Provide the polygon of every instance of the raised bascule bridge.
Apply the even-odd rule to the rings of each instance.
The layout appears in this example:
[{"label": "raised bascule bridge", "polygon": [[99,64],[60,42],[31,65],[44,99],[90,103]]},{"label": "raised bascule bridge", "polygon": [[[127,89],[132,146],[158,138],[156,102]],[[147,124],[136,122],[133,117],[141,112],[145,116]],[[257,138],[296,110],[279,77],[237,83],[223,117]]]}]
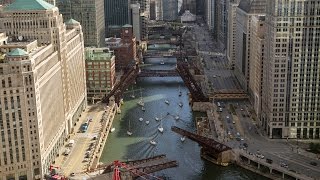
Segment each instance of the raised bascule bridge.
[{"label": "raised bascule bridge", "polygon": [[144,179],[155,179],[160,180],[163,178],[152,175],[152,173],[162,170],[170,168],[177,167],[178,166],[178,162],[174,160],[170,160],[166,158],[166,155],[160,155],[156,156],[143,159],[123,162],[117,160],[110,164],[104,164],[100,165],[96,168],[90,170],[84,173],[90,175],[89,179],[96,180],[103,180],[107,179],[118,180],[133,180],[141,177]]},{"label": "raised bascule bridge", "polygon": [[232,150],[233,149],[228,146],[213,139],[196,134],[177,127],[172,125],[171,130],[196,142],[201,146],[201,157],[205,159],[218,165],[227,166],[234,160],[234,156],[233,155]]}]

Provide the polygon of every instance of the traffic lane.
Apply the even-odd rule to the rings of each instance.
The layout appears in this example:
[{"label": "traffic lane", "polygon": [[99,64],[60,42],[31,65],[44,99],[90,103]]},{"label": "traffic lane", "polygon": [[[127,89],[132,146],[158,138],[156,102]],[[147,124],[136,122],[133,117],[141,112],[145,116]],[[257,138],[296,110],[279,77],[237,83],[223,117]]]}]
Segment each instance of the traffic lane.
[{"label": "traffic lane", "polygon": [[[85,156],[85,152],[87,151],[89,144],[89,143],[92,139],[92,137],[86,135],[90,134],[97,133],[96,128],[97,130],[97,127],[100,123],[99,119],[101,113],[98,112],[94,114],[87,115],[86,120],[88,117],[92,117],[93,121],[94,122],[90,122],[88,129],[86,133],[77,133],[77,138],[75,141],[80,143],[75,143],[75,148],[77,149],[75,153],[71,153],[69,156],[70,161],[67,164],[67,166],[64,171],[65,174],[68,175],[73,172],[77,172],[82,171],[83,168],[86,163],[87,165],[87,162],[84,163],[83,161]],[[81,157],[83,158],[78,158]]]},{"label": "traffic lane", "polygon": [[309,169],[313,171],[311,171],[307,172],[314,177],[319,177],[320,175],[319,168],[315,167],[313,167],[310,165],[306,164],[303,160],[301,161],[297,161],[293,159],[287,158],[285,157],[290,154],[287,154],[282,156],[271,152],[271,153],[268,152],[266,153],[268,158],[273,160],[273,164],[278,165],[276,166],[281,166],[281,163],[284,163],[288,165],[288,169],[291,170],[293,170],[301,174],[305,174],[305,169]]}]

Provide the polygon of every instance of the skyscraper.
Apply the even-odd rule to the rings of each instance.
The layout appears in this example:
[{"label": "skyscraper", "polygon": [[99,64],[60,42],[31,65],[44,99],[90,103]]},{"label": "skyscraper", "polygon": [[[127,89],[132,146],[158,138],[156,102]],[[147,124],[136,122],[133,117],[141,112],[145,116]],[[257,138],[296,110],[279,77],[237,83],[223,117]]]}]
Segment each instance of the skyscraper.
[{"label": "skyscraper", "polygon": [[43,175],[49,171],[49,166],[55,159],[69,134],[74,131],[73,127],[86,105],[86,92],[83,37],[80,23],[74,20],[69,20],[64,24],[58,8],[41,0],[17,0],[0,12],[0,32],[6,32],[0,35],[0,75],[1,82],[0,97],[0,142],[1,146],[0,153],[0,179],[43,179]]},{"label": "skyscraper", "polygon": [[235,61],[235,51],[236,47],[235,47],[236,29],[236,24],[237,26],[236,17],[236,10],[239,4],[239,1],[241,0],[231,0],[228,7],[228,26],[227,31],[228,29],[227,42],[227,58],[229,63],[229,67],[230,65],[231,69],[234,69]]},{"label": "skyscraper", "polygon": [[106,37],[110,37],[116,35],[120,36],[121,27],[126,24],[130,24],[130,1],[128,0],[104,0],[105,2],[105,6],[104,4],[105,10],[105,17],[106,33]]},{"label": "skyscraper", "polygon": [[258,15],[265,15],[265,11],[266,5],[267,0],[241,0],[239,5],[236,11],[236,21],[235,50],[235,72],[236,76],[240,83],[243,89],[248,92],[249,91],[250,71],[250,57],[253,46],[250,41],[252,32],[251,25],[252,17]]},{"label": "skyscraper", "polygon": [[197,11],[196,7],[197,5],[197,1],[195,0],[183,0],[182,3],[182,5],[179,13],[180,15],[184,13],[186,11],[184,10],[189,10],[191,13],[196,15],[197,14],[196,10]]},{"label": "skyscraper", "polygon": [[263,124],[271,138],[319,138],[320,120],[320,80],[319,76],[320,72],[319,62],[320,20],[320,0],[308,0],[304,1],[296,0],[268,0],[267,6],[266,21],[265,55],[264,68],[263,104],[262,109],[264,124]]},{"label": "skyscraper", "polygon": [[162,0],[163,20],[168,21],[173,21],[177,19],[178,15],[178,1],[176,0]]},{"label": "skyscraper", "polygon": [[85,46],[91,46],[100,47],[104,46],[105,30],[104,7],[104,0],[85,1],[73,0],[57,0],[57,6],[60,12],[63,16],[64,22],[72,18],[80,22],[83,29],[84,42]]}]

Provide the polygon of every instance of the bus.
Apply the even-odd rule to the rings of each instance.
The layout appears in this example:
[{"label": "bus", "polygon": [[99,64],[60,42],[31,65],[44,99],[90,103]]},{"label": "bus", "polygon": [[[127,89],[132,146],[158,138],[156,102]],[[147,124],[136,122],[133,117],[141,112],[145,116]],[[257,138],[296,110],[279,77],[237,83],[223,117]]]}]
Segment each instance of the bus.
[{"label": "bus", "polygon": [[82,124],[81,128],[81,132],[85,133],[87,131],[88,127],[88,123],[87,122],[83,124]]}]

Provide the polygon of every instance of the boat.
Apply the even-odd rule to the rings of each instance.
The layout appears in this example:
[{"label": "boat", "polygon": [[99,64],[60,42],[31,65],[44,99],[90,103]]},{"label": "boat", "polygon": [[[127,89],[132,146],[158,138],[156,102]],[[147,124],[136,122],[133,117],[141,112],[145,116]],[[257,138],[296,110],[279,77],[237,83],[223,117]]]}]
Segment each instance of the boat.
[{"label": "boat", "polygon": [[145,107],[143,105],[141,108],[142,111],[145,111]]},{"label": "boat", "polygon": [[133,133],[131,131],[131,122],[130,124],[131,119],[129,117],[129,121],[128,124],[129,122],[128,126],[127,135],[131,136]]},{"label": "boat", "polygon": [[163,133],[164,129],[162,126],[162,121],[161,119],[160,126],[158,128],[159,132]]},{"label": "boat", "polygon": [[179,139],[183,142],[185,141],[185,136],[184,136]]},{"label": "boat", "polygon": [[179,115],[176,115],[175,118],[175,120],[179,120],[180,119]]},{"label": "boat", "polygon": [[157,117],[154,118],[156,119],[154,120],[159,121],[159,118]]},{"label": "boat", "polygon": [[110,129],[110,132],[114,132],[115,130],[114,126],[113,128]]},{"label": "boat", "polygon": [[139,104],[137,105],[144,106],[144,103],[142,95],[142,91],[140,91],[141,95],[140,99],[137,103]]},{"label": "boat", "polygon": [[153,140],[152,141],[151,139],[150,144],[155,145],[157,144],[157,142]]},{"label": "boat", "polygon": [[127,131],[127,135],[131,136],[133,133],[131,131]]},{"label": "boat", "polygon": [[167,100],[165,100],[165,103],[168,105],[171,103]]},{"label": "boat", "polygon": [[135,98],[133,87],[132,85],[132,92],[133,90],[131,97],[131,98]]},{"label": "boat", "polygon": [[142,123],[143,119],[142,117],[138,119],[140,120],[138,121],[141,121]]},{"label": "boat", "polygon": [[180,85],[179,87],[179,96],[182,96],[182,92],[180,88]]},{"label": "boat", "polygon": [[159,63],[162,65],[164,65],[165,64],[163,60]]},{"label": "boat", "polygon": [[180,101],[178,105],[180,106],[178,107],[183,107],[183,103],[181,102]]},{"label": "boat", "polygon": [[147,120],[145,123],[148,125],[150,122]]}]

